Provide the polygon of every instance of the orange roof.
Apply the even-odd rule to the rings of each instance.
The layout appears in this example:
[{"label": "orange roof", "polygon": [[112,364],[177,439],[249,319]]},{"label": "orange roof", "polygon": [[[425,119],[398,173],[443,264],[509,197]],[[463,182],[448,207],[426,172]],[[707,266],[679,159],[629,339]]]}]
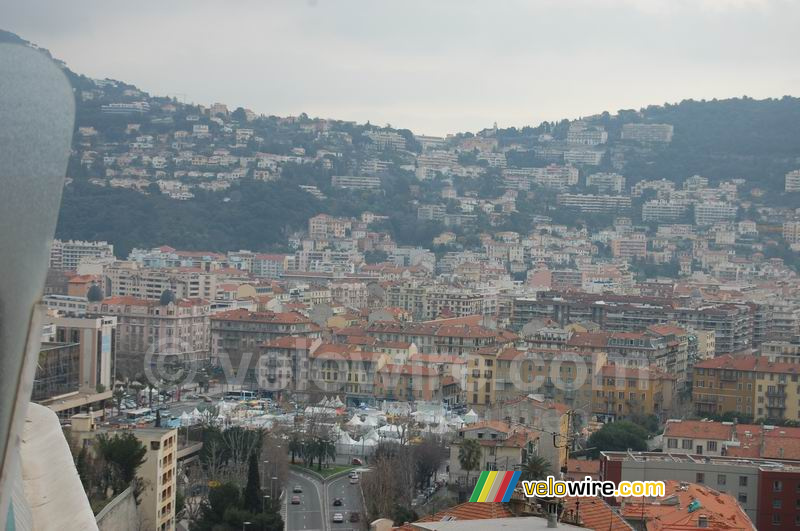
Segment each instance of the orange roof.
[{"label": "orange roof", "polygon": [[[755,526],[738,503],[731,495],[718,492],[706,486],[693,483],[683,484],[674,480],[665,480],[665,496],[656,498],[643,498],[637,497],[623,498],[620,511],[622,516],[631,519],[646,519],[648,531],[658,531],[699,529],[699,516],[707,517],[707,528],[727,530],[755,530]],[[687,509],[688,505],[694,501],[699,502],[699,508],[691,513]],[[668,499],[677,500],[677,503],[662,503]]]},{"label": "orange roof", "polygon": [[[433,522],[442,521],[446,519],[450,521],[459,520],[463,521],[476,520],[507,518],[513,517],[515,515],[507,508],[506,504],[493,502],[477,503],[466,502],[422,518],[418,522]],[[394,529],[399,529],[405,531],[411,531],[416,530],[411,524],[407,524]]]},{"label": "orange roof", "polygon": [[314,339],[296,336],[281,336],[263,344],[264,347],[291,349],[309,349],[314,342]]},{"label": "orange roof", "polygon": [[576,332],[571,336],[567,342],[568,347],[569,346],[603,348],[607,347],[610,334],[605,332]]},{"label": "orange roof", "polygon": [[489,420],[481,421],[464,425],[460,430],[461,432],[468,431],[472,431],[486,428],[505,433],[510,433],[512,430],[511,426],[507,423],[503,421]]},{"label": "orange roof", "polygon": [[630,531],[634,528],[629,524],[604,501],[600,498],[580,497],[564,497],[564,509],[560,519],[564,523],[569,523],[573,522],[576,515],[581,523],[581,527],[585,527],[589,529],[607,531]]},{"label": "orange roof", "polygon": [[568,462],[568,473],[594,475],[599,474],[600,468],[600,460],[591,460],[569,459]]},{"label": "orange roof", "polygon": [[677,420],[671,419],[666,422],[664,433],[664,437],[669,437],[694,438],[710,440],[731,440],[734,432],[734,426],[731,424],[724,424],[720,422],[697,420]]},{"label": "orange roof", "polygon": [[733,370],[757,372],[780,373],[796,374],[800,373],[800,364],[780,362],[770,362],[768,357],[756,356],[734,356],[727,354],[696,363],[694,368]]},{"label": "orange roof", "polygon": [[269,311],[263,312],[253,312],[240,308],[217,313],[211,317],[212,320],[221,321],[230,320],[234,321],[257,322],[266,322],[282,324],[310,323],[310,320],[298,313],[294,312],[288,312],[278,313]]}]

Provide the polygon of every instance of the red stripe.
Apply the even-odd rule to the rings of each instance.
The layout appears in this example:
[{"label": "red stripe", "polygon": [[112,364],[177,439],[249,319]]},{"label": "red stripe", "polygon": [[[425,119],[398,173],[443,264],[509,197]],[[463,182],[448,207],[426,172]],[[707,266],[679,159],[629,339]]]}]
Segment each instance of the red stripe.
[{"label": "red stripe", "polygon": [[499,488],[495,497],[494,502],[502,502],[506,491],[513,475],[513,471],[506,471],[504,475],[500,488]]}]

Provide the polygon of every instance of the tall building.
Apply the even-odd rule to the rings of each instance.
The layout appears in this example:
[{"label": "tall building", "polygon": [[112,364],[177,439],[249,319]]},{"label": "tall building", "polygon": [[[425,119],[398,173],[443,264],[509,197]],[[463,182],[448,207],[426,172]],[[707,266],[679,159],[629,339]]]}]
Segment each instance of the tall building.
[{"label": "tall building", "polygon": [[788,172],[785,176],[785,192],[800,192],[800,170],[793,170],[795,171]]},{"label": "tall building", "polygon": [[53,242],[51,247],[50,268],[62,270],[76,271],[82,259],[87,258],[114,258],[113,247],[114,246],[104,241],[93,241],[71,240],[64,241],[56,239]]},{"label": "tall building", "polygon": [[719,222],[725,222],[734,221],[738,210],[738,206],[727,203],[714,201],[697,202],[694,209],[695,217],[695,224],[703,226],[712,225]]},{"label": "tall building", "polygon": [[211,300],[215,299],[217,288],[217,275],[192,268],[145,268],[134,262],[118,262],[105,269],[105,278],[106,294],[113,297],[132,297],[150,300],[158,300],[164,291],[170,290],[176,298],[200,298]]},{"label": "tall building", "polygon": [[99,302],[90,303],[89,312],[97,314],[117,317],[117,327],[115,347],[120,371],[126,374],[135,374],[143,370],[143,364],[148,354],[152,356],[151,363],[157,363],[162,356],[177,362],[208,363],[210,356],[210,320],[211,309],[209,303],[202,299],[177,299],[164,305],[157,301],[122,296],[109,298]]},{"label": "tall building", "polygon": [[586,186],[596,186],[600,194],[611,194],[620,195],[624,191],[626,183],[625,177],[616,173],[594,173],[586,177]]},{"label": "tall building", "polygon": [[139,507],[142,514],[146,529],[154,529],[160,531],[168,531],[176,529],[175,517],[176,513],[178,440],[177,429],[165,428],[136,428],[132,432],[144,445],[147,450],[144,463],[137,469],[137,474],[143,485]]},{"label": "tall building", "polygon": [[624,140],[631,140],[641,142],[660,142],[667,143],[671,142],[673,134],[673,126],[669,124],[653,124],[629,123],[623,125],[622,134],[621,138]]}]

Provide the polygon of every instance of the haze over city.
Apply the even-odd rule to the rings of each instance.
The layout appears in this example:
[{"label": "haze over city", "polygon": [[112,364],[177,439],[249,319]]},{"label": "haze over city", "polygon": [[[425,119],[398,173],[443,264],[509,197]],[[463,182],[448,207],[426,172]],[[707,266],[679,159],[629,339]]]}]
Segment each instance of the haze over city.
[{"label": "haze over city", "polygon": [[93,77],[109,77],[133,83],[152,94],[185,97],[187,102],[207,104],[217,101],[267,114],[320,116],[405,128],[428,135],[480,130],[496,122],[502,127],[526,125],[691,98],[776,97],[791,93],[800,83],[797,60],[800,48],[795,36],[800,4],[785,0],[591,0],[559,1],[551,0],[488,2],[466,0],[373,2],[366,0],[262,1],[216,2],[187,0],[126,2],[83,1],[78,4],[38,0],[26,2],[0,1],[4,26],[53,51],[73,69]]}]

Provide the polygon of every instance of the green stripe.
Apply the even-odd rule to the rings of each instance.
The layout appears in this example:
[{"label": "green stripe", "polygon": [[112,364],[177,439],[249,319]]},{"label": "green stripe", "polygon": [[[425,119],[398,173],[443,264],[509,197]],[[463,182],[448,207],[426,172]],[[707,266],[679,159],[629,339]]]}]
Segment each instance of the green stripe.
[{"label": "green stripe", "polygon": [[483,471],[480,476],[471,496],[469,502],[476,502],[478,501],[483,488],[485,482],[489,474],[489,471]]}]

